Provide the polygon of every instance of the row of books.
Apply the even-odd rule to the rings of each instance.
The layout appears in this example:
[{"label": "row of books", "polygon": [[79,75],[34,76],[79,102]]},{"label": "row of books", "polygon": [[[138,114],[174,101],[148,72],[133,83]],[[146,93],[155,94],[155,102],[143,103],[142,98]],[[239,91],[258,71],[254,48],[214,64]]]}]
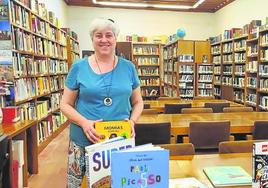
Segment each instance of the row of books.
[{"label": "row of books", "polygon": [[268,49],[264,49],[266,50],[261,50],[260,53],[260,57],[261,61],[268,61]]},{"label": "row of books", "polygon": [[42,77],[32,78],[24,78],[16,79],[14,83],[15,83],[14,89],[15,91],[15,101],[17,102],[22,101],[26,99],[31,98],[45,94],[50,92],[54,92],[63,89],[66,75],[61,75],[63,76]]},{"label": "row of books", "polygon": [[224,53],[231,53],[233,50],[233,44],[231,43],[224,43],[222,47],[223,54]]},{"label": "row of books", "polygon": [[260,90],[263,91],[268,91],[268,79],[260,79]]},{"label": "row of books", "polygon": [[213,76],[214,75],[202,75],[204,74],[198,76],[198,82],[212,82]]},{"label": "row of books", "polygon": [[210,90],[206,89],[207,90],[201,89],[203,90],[198,90],[198,96],[205,97],[209,96],[213,96],[213,90],[208,89]]},{"label": "row of books", "polygon": [[234,59],[235,63],[238,62],[244,62],[245,64],[246,60],[246,53],[245,52],[241,52],[237,53],[237,51],[234,55]]},{"label": "row of books", "polygon": [[133,55],[145,55],[143,54],[148,55],[159,55],[159,47],[157,46],[133,46]]},{"label": "row of books", "polygon": [[234,41],[234,51],[246,51],[246,39],[244,39],[242,40]]},{"label": "row of books", "polygon": [[241,88],[244,87],[244,81],[245,79],[241,77],[237,77],[233,79],[233,87],[237,87]]},{"label": "row of books", "polygon": [[152,67],[140,67],[142,68],[138,68],[137,73],[138,71],[138,75],[154,75],[158,76],[159,74],[159,69],[157,66],[156,68]]},{"label": "row of books", "polygon": [[203,73],[208,74],[213,73],[213,66],[211,65],[200,65],[198,68],[198,73]]},{"label": "row of books", "polygon": [[31,34],[26,32],[19,28],[15,28],[14,31],[14,39],[15,37],[14,46],[15,44],[14,49],[27,52],[32,53],[39,55],[43,55],[52,57],[54,58],[67,59],[67,52],[66,47],[53,41],[48,40]]},{"label": "row of books", "polygon": [[261,96],[260,99],[260,107],[265,110],[268,110],[268,96]]},{"label": "row of books", "polygon": [[198,83],[198,89],[201,90],[208,90],[213,88],[213,85],[210,83]]},{"label": "row of books", "polygon": [[137,65],[159,65],[159,58],[157,57],[135,57],[134,60],[135,63],[137,63]]},{"label": "row of books", "polygon": [[244,95],[244,91],[242,90],[234,90],[234,101],[238,102],[243,103],[245,102]]},{"label": "row of books", "polygon": [[151,85],[159,85],[160,83],[160,79],[158,78],[140,78],[140,81],[142,86]]}]

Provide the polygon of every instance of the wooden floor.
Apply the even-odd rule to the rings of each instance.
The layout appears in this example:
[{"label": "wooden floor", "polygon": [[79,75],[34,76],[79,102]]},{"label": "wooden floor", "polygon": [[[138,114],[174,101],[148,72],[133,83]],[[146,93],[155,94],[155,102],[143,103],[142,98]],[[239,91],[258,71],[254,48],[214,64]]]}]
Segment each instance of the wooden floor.
[{"label": "wooden floor", "polygon": [[33,175],[29,178],[28,187],[31,188],[45,188],[49,187],[60,188],[65,188],[66,186],[66,180],[67,158],[67,151],[69,140],[69,127],[68,127],[54,139],[39,155],[38,160],[39,158],[39,172],[37,175]]}]

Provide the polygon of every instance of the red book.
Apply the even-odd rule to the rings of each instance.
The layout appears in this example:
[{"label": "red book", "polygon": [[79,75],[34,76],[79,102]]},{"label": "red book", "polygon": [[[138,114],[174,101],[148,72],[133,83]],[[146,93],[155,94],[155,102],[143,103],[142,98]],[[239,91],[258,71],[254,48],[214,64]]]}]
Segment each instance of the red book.
[{"label": "red book", "polygon": [[11,188],[18,188],[18,177],[19,163],[17,160],[13,160],[12,163],[12,181],[13,187]]},{"label": "red book", "polygon": [[3,122],[4,124],[9,123],[15,122],[19,120],[18,107],[12,106],[8,107],[6,107],[2,108],[3,118]]}]

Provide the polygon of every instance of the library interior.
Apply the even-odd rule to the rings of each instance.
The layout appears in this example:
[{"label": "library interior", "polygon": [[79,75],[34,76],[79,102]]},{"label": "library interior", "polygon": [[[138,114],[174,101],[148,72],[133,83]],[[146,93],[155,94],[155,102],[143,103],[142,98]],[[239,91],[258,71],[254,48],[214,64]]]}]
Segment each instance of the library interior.
[{"label": "library interior", "polygon": [[91,188],[114,187],[180,188],[191,187],[219,187],[224,186],[264,188],[268,182],[268,29],[267,0],[142,0],[0,0],[0,188],[8,188],[85,187]]}]

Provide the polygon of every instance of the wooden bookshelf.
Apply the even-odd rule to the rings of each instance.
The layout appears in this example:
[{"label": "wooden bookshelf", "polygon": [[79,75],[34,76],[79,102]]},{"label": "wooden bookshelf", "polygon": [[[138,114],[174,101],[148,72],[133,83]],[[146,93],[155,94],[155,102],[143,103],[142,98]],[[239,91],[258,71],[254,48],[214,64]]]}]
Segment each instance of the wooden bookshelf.
[{"label": "wooden bookshelf", "polygon": [[78,59],[80,58],[80,51],[78,39],[77,41],[76,39],[72,37],[68,34],[67,37],[67,58],[68,68],[70,68],[73,62]]},{"label": "wooden bookshelf", "polygon": [[[45,7],[45,3],[39,3],[36,1],[29,1],[9,0],[7,8],[8,12],[7,16],[0,20],[1,24],[6,24],[5,30],[2,30],[0,39],[5,45],[0,46],[0,54],[8,54],[0,65],[1,70],[0,77],[5,79],[9,83],[9,87],[14,93],[14,99],[5,94],[1,95],[1,106],[17,106],[20,117],[20,122],[8,125],[4,125],[4,132],[9,136],[9,149],[13,140],[21,139],[24,143],[24,156],[25,162],[23,170],[23,186],[27,187],[28,174],[34,174],[38,172],[38,151],[45,147],[54,137],[60,131],[66,127],[67,120],[59,110],[59,105],[68,71],[67,56],[67,36],[66,32],[60,29],[58,20],[54,18],[53,13],[49,14]],[[12,182],[11,171],[9,171],[8,177],[5,181],[12,187]],[[12,158],[11,156],[8,169],[11,170],[11,164]],[[11,149],[9,154],[12,156]],[[46,140],[47,143],[41,142]]]},{"label": "wooden bookshelf", "polygon": [[246,73],[246,58],[247,60],[246,46],[247,42],[246,42],[248,37],[247,35],[243,35],[243,36],[235,38],[233,43],[234,45],[233,51],[234,51],[233,71],[233,100],[236,102],[243,104],[245,103],[245,93]]},{"label": "wooden bookshelf", "polygon": [[[163,70],[164,84],[164,95],[173,97],[177,97],[179,96],[184,99],[193,99],[193,97],[198,95],[203,96],[207,95],[211,96],[213,91],[212,84],[212,80],[213,74],[212,70],[206,73],[197,68],[201,67],[214,66],[210,62],[210,45],[208,41],[178,40],[165,46],[163,54],[164,54]],[[210,83],[205,83],[204,79],[200,79],[206,77],[211,79]],[[210,88],[207,86],[210,85]],[[200,72],[197,71],[200,70]]]},{"label": "wooden bookshelf", "polygon": [[[259,31],[255,28],[247,35],[245,34],[239,37],[211,44],[212,61],[214,65],[214,92],[218,87],[220,92],[216,94],[223,99],[231,100],[244,105],[253,107],[257,111],[268,111],[268,36],[268,32],[267,28]],[[221,66],[219,65],[219,61],[221,62]]]},{"label": "wooden bookshelf", "polygon": [[207,41],[195,41],[194,47],[195,49],[194,56],[195,54],[195,62],[196,66],[195,70],[196,70],[195,78],[196,82],[195,91],[195,96],[213,96],[213,65],[211,62],[211,58],[210,51],[211,51],[210,47],[210,43]]},{"label": "wooden bookshelf", "polygon": [[219,42],[216,43],[212,44],[211,45],[211,60],[214,67],[213,70],[213,80],[214,94],[215,98],[221,98],[221,93],[222,71],[222,60],[221,55],[222,49],[221,45],[223,45]]},{"label": "wooden bookshelf", "polygon": [[162,80],[161,76],[162,68],[161,45],[156,43],[132,43],[132,59],[134,64],[135,64],[137,71],[141,84],[141,89],[142,95],[144,99],[154,99],[162,95],[162,86],[161,88],[162,83],[161,80]]},{"label": "wooden bookshelf", "polygon": [[267,28],[260,31],[259,36],[259,58],[257,79],[259,83],[258,85],[257,94],[257,109],[260,111],[268,111],[268,30]]}]

